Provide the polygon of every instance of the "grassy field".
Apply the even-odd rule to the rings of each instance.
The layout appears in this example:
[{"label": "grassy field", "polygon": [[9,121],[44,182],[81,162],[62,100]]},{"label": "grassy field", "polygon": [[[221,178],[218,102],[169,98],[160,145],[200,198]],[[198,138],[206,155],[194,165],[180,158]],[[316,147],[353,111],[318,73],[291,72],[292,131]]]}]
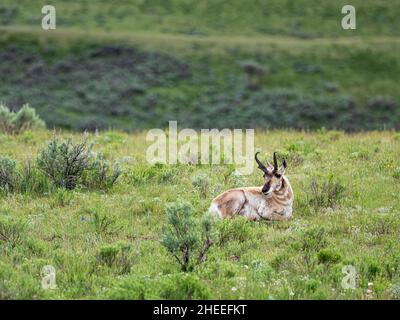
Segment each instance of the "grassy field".
[{"label": "grassy field", "polygon": [[[41,27],[41,7],[49,2],[40,0],[1,0],[0,9],[0,299],[387,299],[400,299],[400,158],[400,90],[400,32],[399,28],[400,2],[391,0],[352,0],[357,12],[357,30],[343,30],[341,9],[348,1],[287,0],[211,1],[179,0],[101,0],[51,1],[57,11],[57,30],[44,31]],[[241,218],[214,222],[213,229],[214,243],[204,261],[188,272],[184,271],[166,248],[164,235],[170,203],[186,201],[192,205],[196,222],[203,218],[213,197],[230,187],[262,185],[262,175],[256,168],[252,176],[236,176],[232,165],[149,165],[145,157],[147,148],[146,131],[151,128],[166,128],[170,120],[178,121],[180,128],[256,128],[256,149],[271,158],[273,150],[288,159],[287,177],[291,180],[295,195],[293,220],[282,222],[248,222]],[[91,172],[76,182],[60,180],[57,186],[39,170],[41,150],[48,150],[53,128],[60,131],[57,135],[79,141],[83,130],[88,131],[95,153],[121,165],[122,174],[112,187]],[[55,267],[57,288],[49,290],[42,289],[43,266]],[[354,266],[357,274],[355,289],[344,289],[342,267]],[[3,104],[15,112],[27,103],[34,107],[48,129],[27,106],[18,113],[8,111]],[[96,157],[100,167],[108,162]]]},{"label": "grassy field", "polygon": [[[232,167],[222,165],[208,166],[149,166],[145,159],[145,133],[129,134],[113,131],[90,135],[89,139],[95,143],[94,150],[103,152],[106,158],[121,161],[123,174],[111,190],[103,192],[80,188],[70,191],[52,187],[47,194],[2,193],[0,200],[0,299],[85,298],[91,299],[108,298],[139,299],[159,298],[174,299],[214,298],[219,299],[371,299],[400,298],[400,247],[399,243],[400,177],[400,134],[392,132],[376,132],[353,134],[324,130],[313,133],[290,131],[258,131],[256,135],[256,147],[269,157],[275,149],[288,159],[287,175],[295,191],[294,218],[286,222],[248,222],[240,218],[217,222],[215,226],[217,240],[208,253],[208,259],[191,272],[183,273],[174,259],[161,244],[163,229],[166,223],[165,208],[167,203],[182,200],[188,201],[194,206],[196,218],[204,215],[212,198],[225,189],[236,186],[262,185],[261,173],[256,170],[251,176],[239,177],[232,175]],[[38,130],[14,136],[0,135],[1,153],[17,160],[19,168],[29,158],[34,164],[37,153],[51,137],[51,132]],[[55,267],[57,289],[41,290],[41,270],[47,264]],[[346,265],[354,266],[357,273],[356,289],[342,289],[341,282],[344,276],[341,268]],[[110,262],[102,255],[111,250],[123,256]],[[202,175],[206,186],[199,191],[192,181]],[[66,131],[60,135],[67,137],[72,135]],[[73,134],[75,141],[80,139],[79,134]]]}]

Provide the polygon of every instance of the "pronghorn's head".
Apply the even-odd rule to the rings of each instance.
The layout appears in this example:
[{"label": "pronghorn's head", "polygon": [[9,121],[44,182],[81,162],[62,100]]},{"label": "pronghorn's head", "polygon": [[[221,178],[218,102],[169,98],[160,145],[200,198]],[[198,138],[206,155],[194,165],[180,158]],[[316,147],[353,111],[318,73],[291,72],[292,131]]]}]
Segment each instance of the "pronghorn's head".
[{"label": "pronghorn's head", "polygon": [[286,166],[287,168],[286,160],[284,159],[280,168],[279,169],[277,159],[275,151],[274,153],[274,164],[272,165],[267,161],[267,166],[263,165],[257,156],[259,152],[255,153],[255,159],[258,165],[258,168],[263,171],[264,183],[262,190],[263,194],[269,196],[275,191],[279,191],[283,186],[284,182],[283,176],[285,172]]}]

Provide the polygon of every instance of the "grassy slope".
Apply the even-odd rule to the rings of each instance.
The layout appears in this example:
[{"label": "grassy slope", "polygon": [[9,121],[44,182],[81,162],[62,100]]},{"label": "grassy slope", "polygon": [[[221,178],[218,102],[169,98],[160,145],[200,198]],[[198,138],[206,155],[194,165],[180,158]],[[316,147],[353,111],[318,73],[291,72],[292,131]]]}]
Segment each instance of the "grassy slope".
[{"label": "grassy slope", "polygon": [[[94,31],[87,32],[60,28],[53,32],[6,27],[1,40],[1,45],[7,54],[11,48],[22,48],[29,59],[19,58],[18,63],[3,63],[4,73],[9,75],[0,87],[1,100],[16,109],[28,101],[36,108],[49,125],[63,126],[75,129],[90,128],[92,119],[98,127],[111,126],[130,130],[151,127],[164,127],[169,119],[176,119],[184,125],[194,127],[220,127],[229,126],[240,127],[243,122],[256,127],[285,126],[325,127],[362,128],[382,128],[389,120],[391,128],[396,125],[398,116],[390,111],[391,117],[374,118],[375,124],[371,120],[347,121],[346,117],[357,117],[357,107],[368,117],[370,112],[365,109],[371,99],[380,96],[386,96],[398,102],[400,98],[397,86],[400,69],[398,55],[400,43],[397,39],[372,37],[367,39],[326,39],[304,40],[271,36],[246,39],[240,36],[230,37],[213,36],[205,38],[198,38],[182,35],[135,33],[109,33]],[[168,53],[157,60],[149,55],[148,64],[150,68],[166,63],[172,57],[179,65],[187,64],[191,74],[185,78],[168,81],[158,84],[146,84],[144,92],[120,99],[124,94],[140,82],[134,72],[129,72],[121,85],[121,72],[112,61],[100,57],[97,62],[106,68],[97,72],[78,73],[93,63],[86,58],[97,48],[109,43],[119,47],[123,42],[123,46],[133,46],[147,52]],[[266,93],[276,94],[283,90],[293,92],[299,101],[303,98],[322,101],[322,105],[315,107],[314,115],[326,108],[325,103],[331,108],[345,97],[349,97],[358,106],[341,113],[345,119],[332,121],[321,116],[316,121],[295,116],[282,124],[272,121],[268,114],[273,110],[268,98],[252,102],[253,98]],[[267,72],[259,79],[261,88],[258,92],[247,90],[248,80],[238,63],[248,59],[257,61]],[[74,73],[63,72],[64,82],[60,82],[60,74],[56,66],[76,64]],[[231,116],[223,118],[218,116],[219,109],[231,108]],[[167,78],[179,68],[172,65],[160,75]],[[30,80],[39,65],[51,70],[37,73],[36,80]],[[232,99],[239,99],[239,108],[232,108],[236,103]],[[293,113],[284,106],[283,110],[288,114]],[[386,110],[376,107],[377,114]],[[158,81],[160,76],[156,74],[152,81]],[[81,90],[91,94],[82,97]],[[255,114],[264,113],[261,117]]]},{"label": "grassy slope", "polygon": [[[184,199],[194,204],[198,217],[203,215],[213,197],[220,191],[236,185],[260,185],[262,180],[258,171],[240,181],[229,179],[224,183],[225,166],[185,166],[158,168],[149,168],[144,158],[146,147],[143,134],[129,135],[116,132],[108,132],[90,137],[97,142],[96,149],[103,151],[108,158],[125,159],[125,174],[112,191],[106,194],[86,191],[60,191],[45,196],[13,195],[0,198],[0,212],[2,216],[20,219],[28,224],[22,243],[13,249],[8,249],[4,242],[0,243],[0,276],[7,281],[0,284],[0,297],[5,298],[190,298],[243,298],[266,299],[270,297],[286,299],[301,298],[366,298],[367,282],[374,282],[374,298],[397,298],[400,283],[398,242],[400,201],[399,167],[400,135],[388,132],[348,135],[338,132],[313,133],[272,131],[256,133],[256,146],[264,151],[278,150],[289,154],[289,168],[287,174],[295,190],[294,218],[287,222],[246,222],[239,219],[220,225],[225,240],[212,248],[206,263],[185,278],[172,258],[159,243],[161,231],[165,221],[163,210],[166,202]],[[31,158],[52,134],[44,131],[13,136],[0,135],[1,152],[22,161]],[[96,258],[101,247],[119,241],[129,242],[134,248],[133,266],[128,274],[118,274],[115,268],[99,264]],[[345,194],[332,208],[313,208],[306,203],[312,195],[309,185],[313,179],[323,184],[331,175],[347,188]],[[57,289],[52,291],[40,290],[40,269],[48,263],[57,269]],[[342,265],[354,265],[359,275],[358,287],[355,291],[341,289]],[[108,234],[99,232],[90,218],[95,211],[115,221],[118,232]],[[192,188],[191,179],[199,173],[206,173],[210,180],[210,186],[205,198]],[[340,255],[331,262],[318,262],[317,255],[324,247],[330,250],[329,256]],[[151,174],[148,179],[143,172]]]}]

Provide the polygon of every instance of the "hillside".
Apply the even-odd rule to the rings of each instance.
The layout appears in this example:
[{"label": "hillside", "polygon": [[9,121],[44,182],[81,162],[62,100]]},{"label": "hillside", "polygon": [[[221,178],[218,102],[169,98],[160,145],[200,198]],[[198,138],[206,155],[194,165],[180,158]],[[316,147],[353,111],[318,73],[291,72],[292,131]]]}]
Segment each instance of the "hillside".
[{"label": "hillside", "polygon": [[176,120],[184,127],[205,128],[216,127],[299,128],[312,129],[325,128],[352,131],[399,128],[400,118],[400,96],[398,88],[400,70],[398,29],[394,21],[400,8],[391,1],[354,1],[358,14],[358,29],[349,31],[340,29],[341,1],[312,5],[310,1],[270,1],[264,6],[258,1],[231,1],[228,6],[222,1],[204,2],[176,0],[172,1],[119,1],[111,7],[108,1],[54,1],[57,9],[57,30],[45,31],[40,29],[40,1],[21,1],[17,3],[6,0],[0,7],[0,71],[3,76],[0,86],[0,101],[17,110],[25,103],[30,103],[51,128],[55,126],[74,130],[119,129],[130,131],[167,126],[168,120]]}]

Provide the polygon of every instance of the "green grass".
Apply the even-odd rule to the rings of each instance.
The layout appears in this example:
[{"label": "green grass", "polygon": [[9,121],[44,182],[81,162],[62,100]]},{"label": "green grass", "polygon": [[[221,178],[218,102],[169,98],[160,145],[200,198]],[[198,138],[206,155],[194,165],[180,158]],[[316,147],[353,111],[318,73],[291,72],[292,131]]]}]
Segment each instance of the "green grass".
[{"label": "green grass", "polygon": [[[50,3],[56,7],[58,27],[71,27],[96,30],[103,30],[108,32],[123,31],[127,32],[138,31],[146,31],[170,34],[185,34],[197,37],[216,35],[242,35],[246,36],[263,35],[288,35],[300,38],[333,37],[351,37],[356,35],[367,36],[399,36],[397,20],[400,13],[400,7],[398,3],[388,0],[382,0],[378,2],[371,0],[354,0],[350,3],[357,9],[357,31],[343,31],[340,24],[342,18],[341,7],[349,3],[343,0],[324,2],[313,0],[298,0],[294,2],[289,0],[272,0],[266,1],[252,0],[244,2],[240,0],[234,0],[227,2],[223,0],[206,1],[186,0],[119,0],[110,2],[99,0],[95,1],[79,0],[72,1],[62,0],[55,0]],[[10,0],[3,0],[0,9],[0,24],[9,25],[40,25],[41,17],[41,7],[49,3],[43,0],[22,0],[17,2]]]},{"label": "green grass", "polygon": [[[398,88],[400,73],[399,3],[388,0],[352,0],[357,10],[357,30],[344,30],[340,27],[342,1],[291,0],[249,1],[140,0],[134,1],[51,1],[57,10],[57,30],[41,30],[41,7],[49,2],[40,0],[3,0],[0,7],[0,101],[17,110],[26,102],[36,109],[49,128],[67,128],[60,135],[80,140],[79,134],[70,132],[86,129],[113,129],[89,136],[95,143],[94,151],[101,151],[107,159],[121,161],[124,174],[109,191],[81,187],[70,191],[53,187],[45,176],[35,171],[14,190],[0,191],[0,299],[153,299],[400,299],[400,198],[400,135],[394,131],[375,131],[352,134],[320,128],[354,131],[400,128],[400,94]],[[249,222],[240,218],[218,222],[215,226],[219,241],[209,249],[207,261],[185,274],[161,243],[167,203],[179,200],[187,201],[194,207],[197,218],[203,217],[213,197],[224,190],[238,186],[262,185],[262,176],[257,170],[250,176],[236,177],[229,166],[150,166],[146,161],[145,128],[166,128],[169,120],[177,120],[180,127],[205,128],[257,128],[256,147],[270,156],[274,150],[287,157],[289,167],[287,173],[295,192],[294,218],[285,222]],[[43,130],[15,135],[0,134],[0,154],[17,160],[17,172],[24,172],[26,160],[35,165],[37,153],[51,137],[52,132]],[[353,265],[358,273],[355,290],[342,289],[342,267]],[[42,267],[52,265],[56,271],[56,290],[41,289]],[[246,63],[262,71],[258,76],[249,76],[242,66]],[[309,128],[315,131],[271,130],[267,128]],[[366,294],[372,281],[373,294]]]},{"label": "green grass", "polygon": [[[373,299],[398,298],[400,282],[399,229],[400,195],[399,167],[400,135],[389,131],[352,134],[324,130],[312,133],[293,131],[258,131],[256,135],[256,147],[269,155],[275,150],[287,156],[288,164],[287,176],[291,181],[295,194],[293,219],[286,222],[248,222],[239,218],[216,223],[220,241],[210,249],[207,261],[186,274],[181,273],[179,266],[160,243],[162,230],[166,220],[164,210],[167,203],[181,199],[189,202],[194,206],[197,217],[202,217],[214,196],[222,191],[235,186],[262,185],[262,175],[256,169],[252,175],[239,179],[228,175],[229,168],[222,166],[168,166],[150,167],[145,160],[146,148],[145,133],[129,134],[111,131],[89,136],[95,143],[95,150],[102,151],[108,159],[123,160],[124,175],[109,192],[78,190],[69,191],[51,188],[47,195],[13,194],[0,196],[0,299],[24,299],[83,299],[116,298],[137,299],[160,298],[175,299],[198,298],[233,299],[243,298],[254,299],[368,299],[366,292],[369,282],[373,282]],[[19,165],[26,159],[35,160],[37,152],[51,137],[51,131],[36,131],[14,136],[0,135],[1,153],[16,159]],[[357,287],[354,291],[341,288],[342,267],[346,265],[354,265],[358,274]],[[57,288],[53,290],[41,290],[41,269],[46,265],[55,266]],[[193,177],[200,176],[209,178],[208,189],[193,188]],[[336,182],[344,189],[343,193],[335,192],[333,187]],[[318,189],[309,187],[311,183],[319,185]],[[62,136],[71,136],[67,131]]]}]

